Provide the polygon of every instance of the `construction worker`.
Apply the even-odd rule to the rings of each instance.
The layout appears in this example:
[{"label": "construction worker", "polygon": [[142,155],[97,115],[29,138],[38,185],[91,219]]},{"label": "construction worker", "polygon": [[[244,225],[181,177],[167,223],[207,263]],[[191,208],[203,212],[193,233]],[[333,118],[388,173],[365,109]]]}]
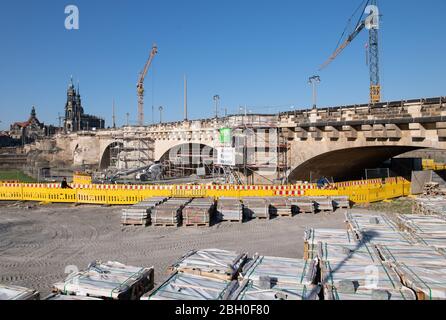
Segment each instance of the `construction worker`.
[{"label": "construction worker", "polygon": [[66,178],[63,178],[63,180],[61,184],[61,188],[64,189],[72,189],[68,184]]}]

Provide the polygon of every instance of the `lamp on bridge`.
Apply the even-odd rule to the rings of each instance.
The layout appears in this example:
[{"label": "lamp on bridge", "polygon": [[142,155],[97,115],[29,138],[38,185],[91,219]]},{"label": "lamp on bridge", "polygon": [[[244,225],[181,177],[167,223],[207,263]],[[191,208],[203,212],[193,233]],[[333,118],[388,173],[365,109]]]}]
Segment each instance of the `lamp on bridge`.
[{"label": "lamp on bridge", "polygon": [[320,76],[316,75],[315,75],[311,77],[310,76],[308,83],[312,85],[313,95],[313,109],[316,109],[317,107],[317,92],[316,87],[321,81]]}]

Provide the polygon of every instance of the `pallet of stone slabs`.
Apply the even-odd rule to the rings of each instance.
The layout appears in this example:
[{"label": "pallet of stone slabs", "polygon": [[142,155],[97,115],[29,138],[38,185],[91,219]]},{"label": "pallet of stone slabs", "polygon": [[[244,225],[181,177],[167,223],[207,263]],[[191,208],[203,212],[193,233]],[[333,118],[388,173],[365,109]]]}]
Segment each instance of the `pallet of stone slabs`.
[{"label": "pallet of stone slabs", "polygon": [[358,240],[355,234],[351,230],[339,229],[314,229],[306,229],[304,235],[304,259],[306,260],[314,258],[314,249],[317,252],[319,242],[331,244],[356,245]]},{"label": "pallet of stone slabs", "polygon": [[334,207],[332,199],[329,197],[314,197],[313,200],[316,204],[316,208],[318,211],[325,212],[332,212],[334,211]]},{"label": "pallet of stone slabs", "polygon": [[334,262],[326,261],[320,262],[321,278],[321,282],[323,285],[327,285],[338,288],[338,290],[346,291],[343,288],[353,288],[368,287],[372,286],[378,289],[400,289],[402,286],[398,275],[391,267],[381,263],[372,264],[368,263],[358,264],[357,262],[349,263],[348,258],[344,261]]},{"label": "pallet of stone slabs", "polygon": [[423,234],[421,233],[430,234],[446,234],[446,220],[441,217],[437,216],[419,215],[398,215],[398,224],[400,227],[402,229],[413,234]]},{"label": "pallet of stone slabs", "polygon": [[57,293],[53,293],[42,299],[45,300],[56,300],[61,301],[59,300],[72,301],[98,301],[103,300],[103,299],[92,297],[83,296],[77,295],[64,295]]},{"label": "pallet of stone slabs", "polygon": [[95,261],[85,270],[74,273],[68,276],[64,282],[54,284],[54,292],[66,295],[76,295],[118,300],[137,300],[142,295],[152,289],[154,285],[154,267],[146,268],[128,266],[117,262],[111,261],[103,263],[99,261]]},{"label": "pallet of stone slabs", "polygon": [[314,201],[310,198],[306,197],[301,197],[299,198],[289,198],[289,200],[294,209],[295,213],[314,214],[316,211],[316,205]]},{"label": "pallet of stone slabs", "polygon": [[293,207],[290,201],[286,198],[274,198],[270,200],[269,211],[271,216],[292,217],[294,213]]},{"label": "pallet of stone slabs", "polygon": [[336,210],[337,209],[350,209],[351,205],[350,200],[348,196],[330,196],[331,199]]},{"label": "pallet of stone slabs", "polygon": [[169,267],[168,271],[172,273],[176,272],[185,273],[223,280],[232,280],[237,278],[239,272],[245,263],[247,258],[247,253],[240,253],[217,249],[206,249],[202,250],[192,250],[178,260],[179,261]]},{"label": "pallet of stone slabs", "polygon": [[146,294],[140,298],[143,300],[190,300],[194,301],[201,300],[227,300],[238,287],[238,282],[235,280],[225,280],[206,277],[191,274],[175,272],[162,284],[150,294]]},{"label": "pallet of stone slabs", "polygon": [[416,292],[418,300],[446,300],[446,266],[440,267],[426,267],[412,266],[402,263],[391,265],[400,276],[402,283]]},{"label": "pallet of stone slabs", "polygon": [[269,205],[268,201],[264,198],[243,198],[242,201],[243,201],[243,205],[244,213],[245,217],[252,219],[270,219],[269,206]]},{"label": "pallet of stone slabs", "polygon": [[263,301],[286,300],[319,300],[319,294],[321,290],[320,285],[305,285],[301,284],[283,285],[271,285],[271,286],[259,284],[247,279],[242,281],[238,289],[231,295],[231,300],[252,301]]},{"label": "pallet of stone slabs", "polygon": [[209,225],[210,224],[211,216],[211,208],[209,207],[189,207],[189,206],[183,209],[183,225],[187,225],[186,226],[194,224],[205,224]]},{"label": "pallet of stone slabs", "polygon": [[294,285],[310,285],[315,284],[317,273],[318,263],[317,259],[311,260],[294,259],[288,258],[263,256],[255,255],[245,265],[239,275],[239,280],[250,280],[255,284],[262,285],[265,281],[275,285],[283,286]]},{"label": "pallet of stone slabs", "polygon": [[376,248],[377,251],[384,261],[393,264],[401,263],[412,266],[416,266],[430,268],[435,268],[439,267],[446,266],[446,258],[445,254],[438,251],[433,248],[422,245],[398,246],[393,246],[377,245]]},{"label": "pallet of stone slabs", "polygon": [[222,221],[241,222],[243,221],[243,206],[239,199],[234,199],[222,198],[218,200],[217,208],[218,220]]},{"label": "pallet of stone slabs", "polygon": [[150,219],[125,219],[121,218],[121,225],[124,226],[142,226],[144,227],[150,225]]},{"label": "pallet of stone slabs", "polygon": [[332,244],[319,242],[317,248],[317,253],[313,254],[313,257],[317,257],[321,261],[329,261],[332,263],[336,262],[347,261],[354,264],[373,264],[380,263],[380,256],[375,250],[374,246],[370,245],[366,243],[359,242],[355,244]]},{"label": "pallet of stone slabs", "polygon": [[161,206],[154,209],[151,215],[151,220],[153,225],[157,226],[158,225],[173,225],[178,226],[181,221],[182,217],[181,215],[181,211],[179,208],[161,207]]},{"label": "pallet of stone slabs", "polygon": [[410,301],[417,300],[417,297],[414,291],[408,288],[403,287],[399,289],[377,289],[367,288],[361,287],[356,289],[354,292],[348,291],[339,290],[335,287],[334,287],[328,285],[324,287],[324,300],[356,301],[364,300],[368,301],[385,300],[408,300]]},{"label": "pallet of stone slabs", "polygon": [[4,285],[0,284],[0,301],[3,300],[40,300],[40,294],[38,291],[19,286],[11,285]]}]

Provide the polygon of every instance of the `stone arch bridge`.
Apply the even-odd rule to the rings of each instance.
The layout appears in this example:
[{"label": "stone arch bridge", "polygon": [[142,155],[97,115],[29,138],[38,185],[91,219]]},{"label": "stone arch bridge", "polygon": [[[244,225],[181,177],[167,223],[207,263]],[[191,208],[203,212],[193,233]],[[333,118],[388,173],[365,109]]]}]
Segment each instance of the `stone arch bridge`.
[{"label": "stone arch bridge", "polygon": [[[59,134],[51,139],[41,140],[27,147],[34,160],[45,161],[55,165],[60,164],[77,168],[83,167],[98,170],[117,163],[123,168],[130,168],[140,166],[147,162],[159,160],[173,148],[186,144],[206,146],[212,149],[219,147],[219,129],[227,127],[236,130],[248,130],[254,133],[254,137],[244,140],[245,146],[254,150],[254,162],[249,163],[252,172],[259,171],[266,166],[272,167],[276,166],[280,169],[266,171],[271,178],[264,180],[265,174],[261,174],[255,182],[265,182],[277,178],[281,168],[290,181],[307,180],[311,177],[323,176],[344,177],[361,171],[365,168],[373,168],[388,159],[416,149],[446,149],[446,98],[431,98],[406,101],[400,101],[370,105],[358,105],[295,111],[276,115],[237,115],[224,118],[176,122],[142,127],[129,127],[71,134]],[[276,159],[281,158],[280,162],[265,160],[265,155],[275,153],[279,155]],[[261,131],[270,135],[268,139],[255,136]],[[272,143],[271,132],[277,132],[277,141]],[[261,149],[257,144],[260,140],[264,142]]]}]

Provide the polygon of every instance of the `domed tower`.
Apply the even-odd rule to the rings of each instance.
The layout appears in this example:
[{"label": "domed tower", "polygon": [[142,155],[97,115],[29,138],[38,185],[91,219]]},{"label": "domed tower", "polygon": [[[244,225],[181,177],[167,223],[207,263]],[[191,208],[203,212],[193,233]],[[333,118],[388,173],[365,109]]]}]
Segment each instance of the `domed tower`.
[{"label": "domed tower", "polygon": [[71,77],[71,81],[68,87],[67,92],[67,101],[65,107],[65,111],[64,130],[68,132],[79,131],[79,121],[81,117],[82,113],[80,106],[80,96],[76,91]]}]

